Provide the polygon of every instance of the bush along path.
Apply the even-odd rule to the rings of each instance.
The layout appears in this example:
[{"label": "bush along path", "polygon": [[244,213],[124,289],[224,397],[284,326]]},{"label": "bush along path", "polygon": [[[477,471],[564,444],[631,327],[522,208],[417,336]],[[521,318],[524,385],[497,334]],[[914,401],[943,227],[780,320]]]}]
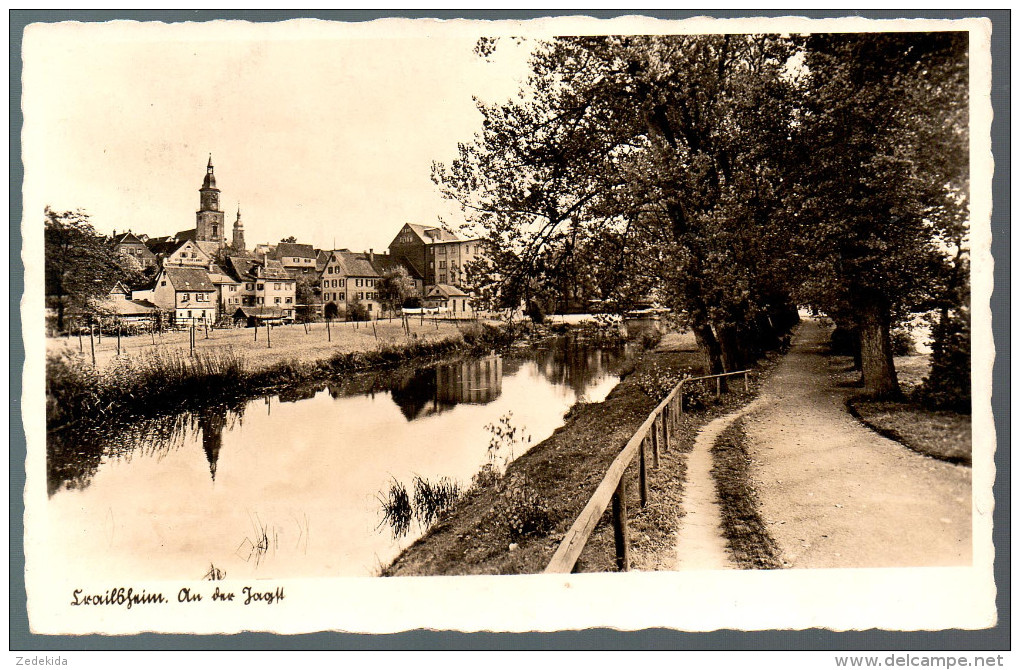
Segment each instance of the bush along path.
[{"label": "bush along path", "polygon": [[876,433],[859,423],[847,410],[845,398],[856,390],[842,387],[831,378],[828,351],[829,329],[813,319],[802,323],[791,350],[764,385],[762,393],[770,400],[745,418],[746,443],[752,483],[759,496],[761,518],[778,545],[782,566],[802,568],[927,566],[968,565],[971,560],[971,469],[926,457]]}]

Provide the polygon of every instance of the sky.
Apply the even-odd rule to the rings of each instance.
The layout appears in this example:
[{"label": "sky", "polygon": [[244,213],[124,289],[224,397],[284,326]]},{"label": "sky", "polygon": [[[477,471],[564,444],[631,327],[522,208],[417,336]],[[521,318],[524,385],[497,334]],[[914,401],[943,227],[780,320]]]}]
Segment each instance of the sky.
[{"label": "sky", "polygon": [[504,39],[491,62],[472,52],[480,32],[432,23],[413,26],[347,25],[303,20],[272,25],[225,22],[198,24],[143,24],[123,21],[104,24],[42,24],[28,27],[24,44],[24,109],[25,213],[41,220],[45,205],[57,210],[84,209],[100,233],[130,230],[156,236],[193,228],[207,161],[211,153],[229,232],[239,204],[248,246],[292,236],[321,248],[384,249],[406,221],[436,225],[438,215],[455,227],[464,220],[455,205],[442,199],[431,179],[431,163],[455,158],[458,141],[469,141],[482,122],[471,96],[493,103],[514,96],[526,78],[527,48]]}]

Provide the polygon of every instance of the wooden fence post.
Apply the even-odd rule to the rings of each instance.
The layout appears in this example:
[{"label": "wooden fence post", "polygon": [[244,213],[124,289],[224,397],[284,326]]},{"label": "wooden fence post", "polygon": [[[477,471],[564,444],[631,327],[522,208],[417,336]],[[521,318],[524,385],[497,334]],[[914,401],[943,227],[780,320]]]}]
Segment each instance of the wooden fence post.
[{"label": "wooden fence post", "polygon": [[94,326],[90,324],[90,347],[92,363],[95,369],[96,364],[95,349],[94,330]]},{"label": "wooden fence post", "polygon": [[376,325],[376,321],[372,321],[373,331],[374,336],[377,341],[378,337]]},{"label": "wooden fence post", "polygon": [[209,326],[207,321],[205,324],[205,339],[209,339]]},{"label": "wooden fence post", "polygon": [[327,338],[328,342],[331,342],[331,334],[330,323],[331,323],[329,319],[326,320],[327,328]]},{"label": "wooden fence post", "polygon": [[257,342],[258,328],[258,321],[259,320],[255,319],[254,324],[254,341]]},{"label": "wooden fence post", "polygon": [[266,329],[267,337],[267,348],[271,348],[271,335],[272,325],[271,323],[267,323]]},{"label": "wooden fence post", "polygon": [[654,466],[654,467],[658,469],[660,446],[659,436],[655,425],[653,424],[651,432]]},{"label": "wooden fence post", "polygon": [[663,424],[663,430],[664,434],[663,439],[663,443],[668,446],[670,442],[672,432],[671,419],[670,403],[667,403],[663,410],[664,417]]},{"label": "wooden fence post", "polygon": [[746,370],[744,373],[744,378],[745,392],[749,392],[749,382],[748,373]]},{"label": "wooden fence post", "polygon": [[616,563],[618,571],[629,571],[629,532],[627,520],[627,513],[626,498],[627,494],[626,477],[622,475],[612,499],[614,536],[616,553]]},{"label": "wooden fence post", "polygon": [[121,354],[121,326],[118,322],[117,333],[117,356],[119,357]]},{"label": "wooden fence post", "polygon": [[648,440],[647,435],[642,441],[639,450],[639,474],[640,496],[640,501],[641,507],[645,507],[647,503],[648,493],[647,475],[646,454],[646,448]]},{"label": "wooden fence post", "polygon": [[81,325],[77,326],[78,335],[79,347],[79,351],[83,353],[83,340],[81,332],[81,327],[79,326]]}]

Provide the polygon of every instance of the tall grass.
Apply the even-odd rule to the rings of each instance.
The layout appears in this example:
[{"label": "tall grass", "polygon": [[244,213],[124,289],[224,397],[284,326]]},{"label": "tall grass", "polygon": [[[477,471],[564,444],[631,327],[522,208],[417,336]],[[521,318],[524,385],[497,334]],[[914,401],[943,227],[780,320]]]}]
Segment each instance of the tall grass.
[{"label": "tall grass", "polygon": [[459,483],[447,477],[442,477],[434,483],[415,474],[412,483],[414,493],[412,498],[403,482],[393,479],[387,492],[378,496],[383,512],[383,519],[380,525],[389,524],[394,538],[404,537],[408,532],[412,518],[416,521],[421,529],[425,530],[438,520],[460,499],[462,491]]},{"label": "tall grass", "polygon": [[460,497],[461,491],[458,483],[446,477],[441,478],[433,483],[416,475],[413,480],[414,490],[414,510],[415,516],[422,528],[426,528],[439,519],[443,513],[453,506]]},{"label": "tall grass", "polygon": [[405,484],[393,479],[385,498],[379,497],[384,514],[382,523],[389,523],[394,539],[402,537],[409,531],[411,519],[413,518],[413,508]]},{"label": "tall grass", "polygon": [[193,357],[176,350],[154,352],[140,358],[116,361],[106,368],[97,371],[80,353],[66,352],[48,355],[46,379],[48,424],[51,428],[81,421],[102,421],[130,407],[147,407],[197,399],[205,401],[210,397],[248,382],[250,373],[244,357],[231,349],[197,352]]},{"label": "tall grass", "polygon": [[143,413],[156,409],[202,405],[220,396],[241,396],[272,386],[291,384],[374,367],[390,366],[413,360],[442,357],[459,350],[488,351],[511,343],[517,335],[517,330],[473,323],[457,336],[440,340],[413,339],[401,344],[384,344],[373,350],[335,354],[327,359],[310,363],[286,360],[267,367],[255,367],[240,350],[232,348],[202,350],[189,354],[181,350],[159,350],[137,358],[115,360],[105,368],[95,369],[82,354],[67,350],[47,355],[46,379],[48,427],[52,429],[75,423],[100,422],[124,413]]}]

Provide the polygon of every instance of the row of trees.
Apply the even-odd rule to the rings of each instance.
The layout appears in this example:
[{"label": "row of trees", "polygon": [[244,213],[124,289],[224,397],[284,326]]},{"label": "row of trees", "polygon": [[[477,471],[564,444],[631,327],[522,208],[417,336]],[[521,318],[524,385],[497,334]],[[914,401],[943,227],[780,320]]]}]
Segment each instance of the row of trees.
[{"label": "row of trees", "polygon": [[[446,196],[461,203],[472,225],[483,230],[489,249],[488,258],[473,269],[492,299],[511,306],[544,294],[592,295],[622,308],[651,293],[683,315],[711,359],[713,371],[738,368],[774,340],[796,317],[795,305],[813,305],[856,334],[865,387],[874,394],[898,393],[889,337],[890,326],[913,312],[943,309],[948,324],[966,304],[968,139],[967,34],[946,32],[789,36],[767,35],[614,36],[558,38],[535,46],[529,82],[516,99],[499,105],[477,102],[484,128],[451,163],[433,165],[433,178]],[[476,47],[480,57],[493,58],[497,40],[485,39]]]}]

